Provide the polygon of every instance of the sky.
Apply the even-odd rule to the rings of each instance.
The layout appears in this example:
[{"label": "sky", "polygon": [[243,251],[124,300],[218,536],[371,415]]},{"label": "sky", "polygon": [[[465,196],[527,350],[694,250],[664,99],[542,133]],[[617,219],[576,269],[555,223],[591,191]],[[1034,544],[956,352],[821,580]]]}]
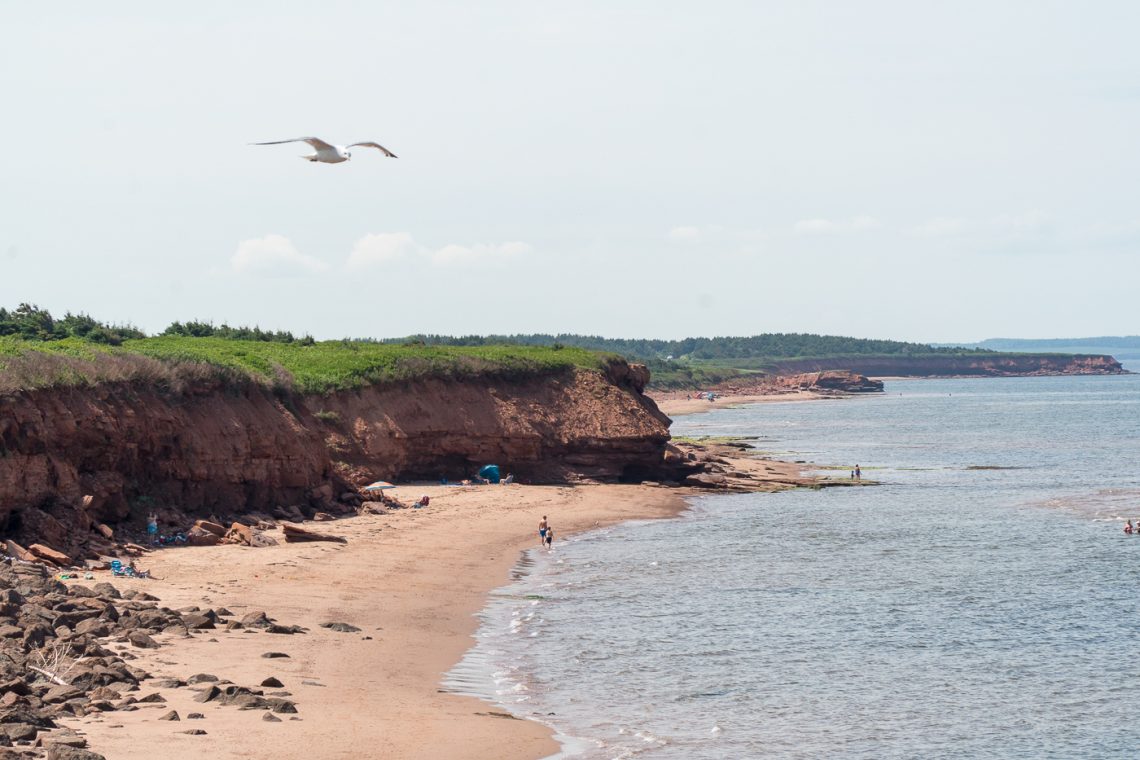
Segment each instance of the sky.
[{"label": "sky", "polygon": [[[158,332],[172,321],[193,319],[313,334],[318,338],[545,332],[657,338],[799,331],[930,342],[1140,333],[1135,295],[1140,276],[1140,45],[1140,4],[1121,2],[668,2],[225,2],[107,2],[0,3],[0,138],[0,306],[27,302]],[[357,147],[350,162],[330,165],[301,161],[308,145],[248,145],[310,134],[338,144],[375,139],[400,158]]]}]

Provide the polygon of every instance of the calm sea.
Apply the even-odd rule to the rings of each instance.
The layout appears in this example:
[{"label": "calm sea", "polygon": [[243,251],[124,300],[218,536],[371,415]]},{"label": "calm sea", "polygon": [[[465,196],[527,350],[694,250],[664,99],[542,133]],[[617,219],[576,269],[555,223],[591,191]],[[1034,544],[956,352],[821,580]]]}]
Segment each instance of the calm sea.
[{"label": "calm sea", "polygon": [[674,434],[756,436],[755,447],[780,458],[842,468],[824,474],[844,478],[855,463],[880,486],[701,497],[679,519],[630,523],[560,542],[554,552],[528,551],[512,584],[498,591],[484,611],[475,649],[449,676],[450,687],[490,697],[515,713],[547,722],[561,735],[566,758],[1134,758],[1140,756],[1140,537],[1122,534],[1123,518],[1140,519],[1140,376],[888,382],[882,395],[838,401],[758,405],[678,419]]}]

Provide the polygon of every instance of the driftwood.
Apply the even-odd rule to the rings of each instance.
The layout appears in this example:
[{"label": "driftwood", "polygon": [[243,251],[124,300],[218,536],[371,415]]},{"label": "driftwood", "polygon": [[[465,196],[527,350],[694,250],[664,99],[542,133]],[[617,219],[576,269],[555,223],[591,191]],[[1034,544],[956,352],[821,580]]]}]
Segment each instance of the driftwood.
[{"label": "driftwood", "polygon": [[87,658],[75,658],[70,645],[57,641],[50,644],[45,644],[29,653],[39,662],[38,666],[27,664],[29,669],[42,675],[54,684],[67,686],[71,684],[70,674],[80,662]]},{"label": "driftwood", "polygon": [[347,543],[346,539],[342,537],[318,533],[287,523],[283,523],[282,528],[284,532],[284,537],[286,542],[318,541],[323,541],[341,543]]}]

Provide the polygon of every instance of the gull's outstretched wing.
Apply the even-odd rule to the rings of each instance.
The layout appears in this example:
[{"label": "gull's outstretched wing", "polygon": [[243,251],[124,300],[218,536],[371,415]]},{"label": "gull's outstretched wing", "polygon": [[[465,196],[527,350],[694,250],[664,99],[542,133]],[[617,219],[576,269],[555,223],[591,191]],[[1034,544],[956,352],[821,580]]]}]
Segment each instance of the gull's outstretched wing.
[{"label": "gull's outstretched wing", "polygon": [[357,142],[346,147],[354,147],[358,146],[365,147],[372,147],[380,150],[388,157],[397,158],[396,154],[393,153],[387,149],[375,142]]},{"label": "gull's outstretched wing", "polygon": [[333,150],[334,146],[316,137],[301,137],[286,140],[278,141],[251,143],[254,145],[269,145],[282,144],[296,142],[305,142],[312,146],[315,150]]}]

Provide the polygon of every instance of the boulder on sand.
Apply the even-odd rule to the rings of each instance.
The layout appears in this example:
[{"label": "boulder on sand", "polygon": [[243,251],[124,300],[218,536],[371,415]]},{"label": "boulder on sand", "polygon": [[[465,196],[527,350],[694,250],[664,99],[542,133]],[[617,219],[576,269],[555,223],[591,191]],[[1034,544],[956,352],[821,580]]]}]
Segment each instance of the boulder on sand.
[{"label": "boulder on sand", "polygon": [[28,550],[11,540],[5,540],[5,547],[6,553],[13,558],[26,562],[33,562],[37,561],[37,557]]},{"label": "boulder on sand", "polygon": [[192,546],[208,546],[215,545],[221,541],[221,536],[211,531],[196,526],[187,531],[187,542]]},{"label": "boulder on sand", "polygon": [[243,544],[251,547],[253,540],[253,529],[249,526],[234,522],[224,536],[224,542],[228,543]]},{"label": "boulder on sand", "polygon": [[70,565],[72,559],[67,555],[42,544],[36,543],[29,546],[28,551],[40,559],[49,561],[60,566]]},{"label": "boulder on sand", "polygon": [[347,543],[346,539],[342,537],[318,533],[287,523],[283,523],[282,526],[286,542],[319,541],[324,541],[340,543]]},{"label": "boulder on sand", "polygon": [[226,530],[223,525],[204,519],[198,519],[195,522],[191,530],[198,529],[217,535],[220,538],[226,534]]}]

